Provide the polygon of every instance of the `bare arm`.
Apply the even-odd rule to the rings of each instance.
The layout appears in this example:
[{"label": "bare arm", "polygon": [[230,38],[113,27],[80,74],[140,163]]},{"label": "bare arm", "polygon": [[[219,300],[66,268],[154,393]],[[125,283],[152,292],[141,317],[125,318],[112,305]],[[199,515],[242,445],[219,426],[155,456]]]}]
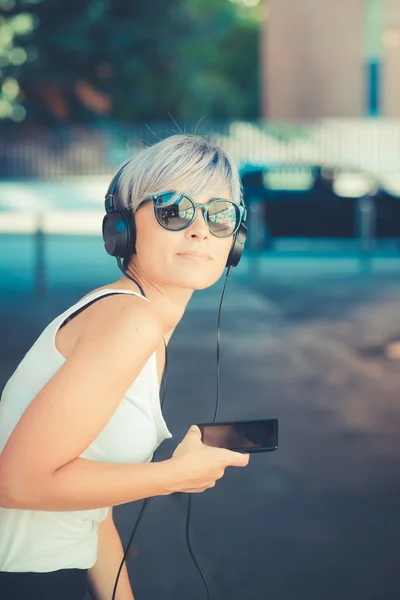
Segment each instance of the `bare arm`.
[{"label": "bare arm", "polygon": [[77,458],[59,469],[43,483],[28,489],[19,483],[19,488],[10,493],[5,489],[1,491],[0,500],[0,505],[6,508],[13,508],[30,510],[71,511],[88,510],[122,504],[153,496],[165,495],[178,491],[180,479],[171,460],[153,463],[133,464],[106,463]]},{"label": "bare arm", "polygon": [[[118,571],[123,558],[124,552],[119,535],[112,517],[112,508],[110,508],[109,514],[105,520],[98,525],[98,549],[97,560],[94,566],[88,570],[88,587],[93,600],[111,600]],[[121,570],[116,591],[115,600],[135,600],[131,587],[127,570],[126,561]]]},{"label": "bare arm", "polygon": [[170,462],[138,464],[124,464],[104,463],[78,458],[100,433],[112,416],[124,395],[160,342],[161,329],[149,306],[136,298],[129,303],[125,298],[125,303],[112,312],[104,306],[92,314],[85,329],[67,360],[31,402],[17,424],[0,455],[0,504],[7,507],[47,510],[81,510],[115,505],[154,495],[169,493],[169,481],[174,469],[170,470]]}]

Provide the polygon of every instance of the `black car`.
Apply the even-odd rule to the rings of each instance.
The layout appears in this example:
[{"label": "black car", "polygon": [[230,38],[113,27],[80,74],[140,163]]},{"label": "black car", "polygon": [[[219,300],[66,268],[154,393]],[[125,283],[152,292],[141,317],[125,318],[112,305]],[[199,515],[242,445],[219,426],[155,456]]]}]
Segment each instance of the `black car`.
[{"label": "black car", "polygon": [[270,164],[268,165],[245,165],[240,171],[243,187],[244,197],[250,209],[256,203],[262,216],[269,239],[280,237],[322,237],[351,238],[358,235],[360,224],[360,198],[372,198],[372,212],[375,236],[385,238],[400,238],[400,198],[386,191],[378,181],[371,174],[359,170],[311,164]]}]

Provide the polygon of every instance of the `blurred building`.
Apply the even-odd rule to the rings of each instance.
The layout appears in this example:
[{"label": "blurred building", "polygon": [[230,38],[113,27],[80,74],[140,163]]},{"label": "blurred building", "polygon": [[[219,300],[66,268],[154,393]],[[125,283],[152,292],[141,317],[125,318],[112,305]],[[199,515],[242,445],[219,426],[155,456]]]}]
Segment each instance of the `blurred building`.
[{"label": "blurred building", "polygon": [[400,117],[400,0],[268,0],[266,4],[267,16],[264,27],[262,46],[262,115],[271,119],[308,120],[326,117],[356,117],[380,115],[387,117]]}]

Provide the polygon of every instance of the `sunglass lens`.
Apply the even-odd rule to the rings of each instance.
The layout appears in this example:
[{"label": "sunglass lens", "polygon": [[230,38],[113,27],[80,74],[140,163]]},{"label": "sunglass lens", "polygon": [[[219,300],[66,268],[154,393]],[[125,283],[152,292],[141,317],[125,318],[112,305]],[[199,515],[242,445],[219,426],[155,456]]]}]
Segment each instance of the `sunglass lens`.
[{"label": "sunglass lens", "polygon": [[227,201],[219,200],[211,203],[208,209],[208,221],[211,231],[218,237],[228,237],[235,231],[239,216],[239,212],[237,207],[234,203]]},{"label": "sunglass lens", "polygon": [[189,199],[182,195],[178,195],[174,192],[170,192],[162,195],[158,197],[155,204],[157,219],[166,229],[180,229],[186,227],[193,217],[194,209],[193,205]]}]

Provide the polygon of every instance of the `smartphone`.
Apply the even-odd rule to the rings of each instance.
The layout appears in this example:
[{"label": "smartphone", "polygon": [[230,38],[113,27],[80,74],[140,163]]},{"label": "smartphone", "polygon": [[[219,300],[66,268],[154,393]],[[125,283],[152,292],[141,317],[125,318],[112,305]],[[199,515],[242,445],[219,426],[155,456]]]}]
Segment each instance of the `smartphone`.
[{"label": "smartphone", "polygon": [[197,424],[201,432],[202,441],[205,445],[250,453],[267,452],[276,450],[278,446],[278,419],[274,418],[266,418],[268,419],[207,423]]}]

